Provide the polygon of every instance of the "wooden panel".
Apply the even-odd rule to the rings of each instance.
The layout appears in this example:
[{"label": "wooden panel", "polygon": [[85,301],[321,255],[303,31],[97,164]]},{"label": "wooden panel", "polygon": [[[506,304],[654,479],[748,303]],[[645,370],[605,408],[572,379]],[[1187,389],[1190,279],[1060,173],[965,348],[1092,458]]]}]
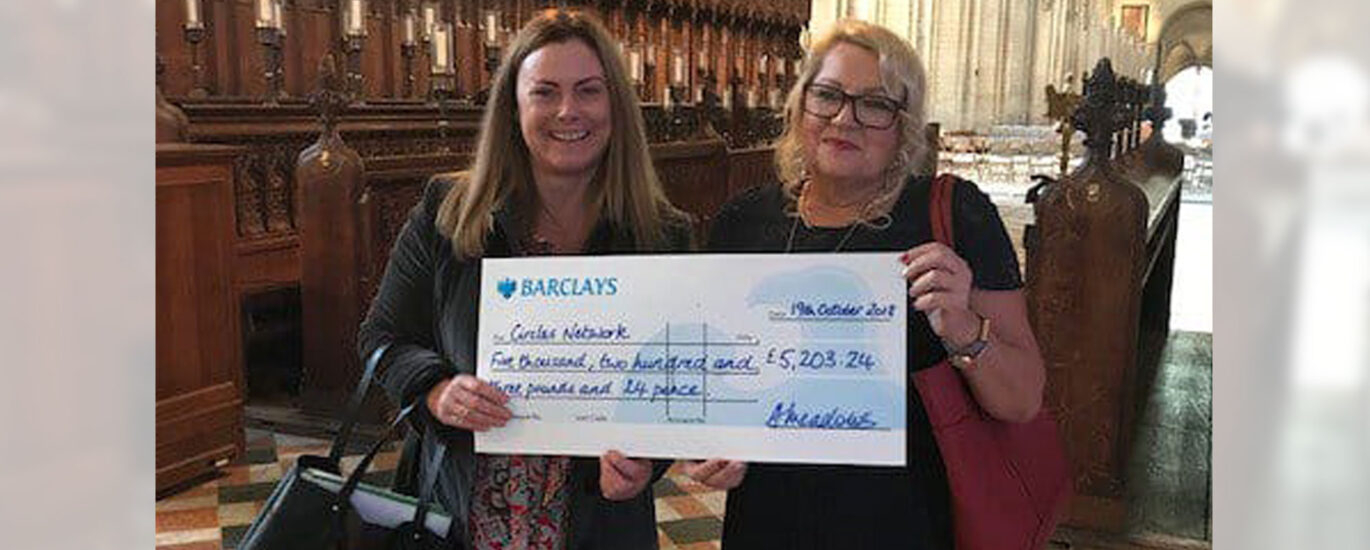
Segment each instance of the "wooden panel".
[{"label": "wooden panel", "polygon": [[731,197],[751,187],[778,181],[774,161],[774,147],[760,147],[751,149],[735,150],[729,152],[727,196]]},{"label": "wooden panel", "polygon": [[232,83],[229,88],[234,95],[257,97],[263,97],[268,89],[264,76],[266,63],[264,50],[258,40],[255,25],[256,18],[253,3],[249,0],[237,0],[230,3],[235,25],[228,28],[218,28],[219,34],[233,43],[236,56],[229,61],[235,64],[233,70],[237,77],[237,81]]},{"label": "wooden panel", "polygon": [[[191,49],[185,39],[183,28],[186,14],[184,2],[163,1],[156,4],[156,27],[158,31],[155,40],[156,49],[170,70],[165,71],[162,80],[163,92],[170,96],[182,96],[188,94],[191,88]],[[201,43],[202,51],[207,52],[206,44]]]},{"label": "wooden panel", "polygon": [[[213,53],[206,59],[213,59],[209,64],[211,77],[211,87],[210,91],[212,95],[238,95],[242,93],[238,86],[242,76],[236,61],[239,56],[244,55],[240,50],[241,46],[233,38],[232,29],[237,27],[237,12],[232,7],[235,0],[214,0],[201,3],[206,14],[208,35],[205,43],[209,46],[206,50]],[[165,33],[159,19],[158,35]]]},{"label": "wooden panel", "polygon": [[234,285],[240,295],[297,284],[300,279],[300,263],[298,251],[298,236],[288,236],[271,239],[263,239],[240,242],[235,248],[236,258],[234,268]]},{"label": "wooden panel", "polygon": [[322,402],[327,406],[338,407],[359,374],[355,352],[356,326],[361,317],[358,294],[360,243],[358,232],[358,201],[363,187],[363,166],[361,157],[341,140],[335,129],[329,128],[321,139],[300,155],[296,170],[300,186],[299,210],[300,260],[300,295],[304,327],[303,348],[306,397],[322,392],[329,397]]},{"label": "wooden panel", "polygon": [[[630,32],[642,37],[649,36],[659,44],[658,66],[649,87],[652,102],[660,101],[660,92],[669,81],[669,47],[662,33],[672,17],[684,22],[680,34],[690,36],[708,19],[716,34],[726,27],[730,36],[728,55],[714,55],[723,79],[731,78],[739,54],[744,65],[742,87],[756,83],[755,62],[760,50],[774,51],[773,36],[781,35],[793,38],[808,19],[809,1],[759,4],[734,0],[703,3],[683,2],[570,2],[579,9],[598,14],[615,36],[624,40]],[[266,90],[264,53],[255,28],[255,0],[201,0],[207,34],[201,45],[207,86],[212,97],[261,98]],[[306,98],[315,82],[318,61],[325,52],[337,46],[340,39],[339,1],[299,0],[285,3],[283,16],[287,32],[282,49],[285,92],[292,98]],[[468,98],[486,85],[485,52],[481,41],[480,8],[498,6],[504,11],[505,24],[516,31],[539,8],[551,2],[521,0],[514,2],[475,2],[442,0],[439,20],[454,22],[459,96]],[[401,1],[372,1],[366,17],[367,34],[361,55],[365,100],[400,97],[404,83],[400,41],[402,32]],[[184,2],[167,0],[158,2],[156,18],[157,50],[169,63],[165,91],[170,97],[182,97],[191,90],[190,51],[183,35]],[[419,51],[415,58],[416,88],[420,97],[427,91],[427,51]],[[693,54],[686,63],[690,73],[697,67]],[[787,58],[794,58],[797,52],[783,52]],[[636,23],[630,30],[628,19]]]},{"label": "wooden panel", "polygon": [[156,406],[156,414],[159,419],[163,419],[169,422],[197,416],[203,413],[205,409],[237,401],[241,398],[236,383],[229,381],[201,386],[197,389],[158,400]]},{"label": "wooden panel", "polygon": [[[365,79],[364,84],[365,88],[363,97],[371,98],[394,97],[390,85],[394,80],[391,70],[394,65],[394,57],[398,57],[399,43],[394,34],[390,32],[389,18],[378,17],[373,13],[366,20],[367,34],[361,54],[361,69]],[[375,9],[374,2],[371,8]]]},{"label": "wooden panel", "polygon": [[330,10],[320,7],[296,5],[286,17],[291,30],[286,43],[285,89],[292,97],[305,98],[312,92],[316,84],[318,76],[318,64],[322,57],[336,46],[339,24]]},{"label": "wooden panel", "polygon": [[[474,94],[481,86],[480,80],[484,65],[484,53],[479,46],[476,28],[465,24],[454,28],[454,53],[456,61],[457,83],[457,93],[462,96],[468,97]],[[423,70],[424,76],[422,80],[426,83],[428,79],[428,70]],[[425,56],[424,61],[426,68],[431,61]]]},{"label": "wooden panel", "polygon": [[156,461],[159,467],[174,464],[189,457],[227,445],[233,444],[243,437],[241,431],[234,433],[234,428],[241,430],[241,399],[235,399],[218,403],[204,401],[194,403],[194,412],[161,421],[159,425]]},{"label": "wooden panel", "polygon": [[242,367],[238,309],[233,284],[233,161],[242,150],[234,147],[176,144],[162,144],[157,147],[156,225],[157,331],[157,488],[161,490],[203,472],[212,465],[209,458],[225,458],[223,448],[242,449],[241,411]]},{"label": "wooden panel", "polygon": [[696,222],[696,238],[704,237],[714,215],[727,199],[729,173],[728,154],[723,142],[715,140],[696,143],[664,144],[653,147],[653,160],[662,183],[671,202],[694,217]]}]

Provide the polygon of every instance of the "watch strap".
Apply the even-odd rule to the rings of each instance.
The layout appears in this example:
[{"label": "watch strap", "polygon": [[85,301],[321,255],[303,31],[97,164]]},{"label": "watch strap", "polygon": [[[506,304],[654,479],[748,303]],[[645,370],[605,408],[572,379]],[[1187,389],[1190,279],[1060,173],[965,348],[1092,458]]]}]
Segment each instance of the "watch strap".
[{"label": "watch strap", "polygon": [[943,343],[949,355],[954,358],[968,359],[972,360],[979,356],[989,345],[990,319],[982,316],[979,329],[975,340],[965,346],[957,348],[949,345],[944,341]]}]

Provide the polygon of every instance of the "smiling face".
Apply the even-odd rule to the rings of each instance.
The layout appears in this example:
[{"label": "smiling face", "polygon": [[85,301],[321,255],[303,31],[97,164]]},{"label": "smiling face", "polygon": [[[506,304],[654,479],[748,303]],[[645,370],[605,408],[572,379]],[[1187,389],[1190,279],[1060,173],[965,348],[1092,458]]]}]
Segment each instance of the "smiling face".
[{"label": "smiling face", "polygon": [[[803,110],[801,124],[801,140],[804,155],[815,177],[833,181],[874,182],[880,178],[893,159],[899,143],[900,122],[882,130],[868,127],[858,122],[853,103],[847,101],[832,118],[828,119]],[[898,100],[903,96],[886,89],[881,82],[881,72],[877,55],[868,49],[848,43],[841,43],[834,46],[824,58],[812,84],[828,90],[839,90],[851,96],[876,96]],[[811,85],[807,94],[815,94]]]},{"label": "smiling face", "polygon": [[529,151],[534,175],[553,175],[557,177],[591,177],[601,161],[609,140],[611,130],[610,99],[602,65],[593,50],[581,40],[571,40],[549,44],[529,54],[519,67],[516,92],[520,129]]}]

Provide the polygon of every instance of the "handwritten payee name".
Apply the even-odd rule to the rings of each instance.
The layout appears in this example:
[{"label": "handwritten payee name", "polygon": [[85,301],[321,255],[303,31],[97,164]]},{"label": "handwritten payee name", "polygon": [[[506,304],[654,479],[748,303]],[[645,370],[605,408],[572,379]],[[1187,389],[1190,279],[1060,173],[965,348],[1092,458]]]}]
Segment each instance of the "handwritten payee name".
[{"label": "handwritten payee name", "polygon": [[596,325],[576,323],[560,327],[541,324],[529,325],[517,323],[510,330],[508,334],[508,341],[514,343],[582,342],[607,341],[628,341],[631,337],[627,326],[623,323],[603,325]]}]

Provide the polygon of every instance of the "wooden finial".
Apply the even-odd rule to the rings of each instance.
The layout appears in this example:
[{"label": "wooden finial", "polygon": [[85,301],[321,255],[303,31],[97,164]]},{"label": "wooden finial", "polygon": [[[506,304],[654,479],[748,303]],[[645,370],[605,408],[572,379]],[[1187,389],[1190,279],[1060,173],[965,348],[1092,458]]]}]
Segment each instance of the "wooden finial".
[{"label": "wooden finial", "polygon": [[1119,112],[1116,107],[1119,96],[1117,83],[1109,58],[1101,58],[1085,82],[1083,98],[1075,112],[1072,121],[1074,128],[1087,134],[1084,143],[1091,154],[1107,156],[1112,143],[1112,133],[1119,128]]},{"label": "wooden finial", "polygon": [[315,91],[310,95],[310,104],[319,112],[326,131],[332,129],[336,124],[338,118],[346,108],[350,101],[345,76],[340,73],[335,53],[330,51],[322,57],[319,64],[319,74]]},{"label": "wooden finial", "polygon": [[1143,114],[1144,118],[1152,123],[1153,131],[1158,131],[1172,115],[1172,110],[1166,107],[1167,95],[1164,85],[1157,83],[1153,83],[1150,87],[1150,103],[1145,109]]}]

